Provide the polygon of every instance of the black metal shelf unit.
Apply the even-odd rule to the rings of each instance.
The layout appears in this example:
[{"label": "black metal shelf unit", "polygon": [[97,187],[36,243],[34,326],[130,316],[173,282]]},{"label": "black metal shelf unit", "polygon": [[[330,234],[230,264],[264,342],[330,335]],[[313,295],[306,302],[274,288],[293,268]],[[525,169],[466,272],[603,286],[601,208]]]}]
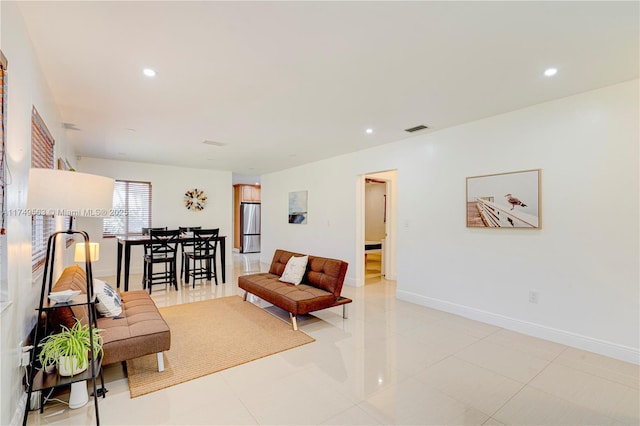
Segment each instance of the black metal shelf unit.
[{"label": "black metal shelf unit", "polygon": [[[34,347],[31,353],[30,364],[28,368],[28,385],[27,398],[23,422],[23,426],[27,425],[27,420],[31,407],[31,396],[34,391],[40,391],[74,383],[85,380],[92,380],[93,393],[96,421],[96,425],[100,424],[99,417],[98,396],[100,395],[104,398],[106,393],[101,365],[102,358],[93,353],[93,328],[97,326],[96,319],[95,298],[93,294],[93,281],[91,263],[89,256],[89,238],[87,233],[83,231],[68,230],[56,232],[50,236],[48,243],[39,306],[37,310],[37,318],[33,342]],[[50,311],[64,307],[77,306],[82,305],[87,306],[89,331],[91,348],[89,355],[91,361],[87,370],[81,373],[69,377],[61,376],[56,372],[46,373],[37,367],[38,345],[43,338],[48,335],[47,325],[48,321],[42,321],[43,315]],[[53,282],[53,269],[56,247],[56,240],[59,235],[68,235],[70,234],[79,234],[83,236],[87,250],[85,258],[86,286],[86,301],[74,301],[66,303],[50,303],[46,297],[51,293]],[[101,383],[101,389],[97,389],[96,380],[99,373]],[[43,412],[43,397],[41,397],[40,412]]]}]

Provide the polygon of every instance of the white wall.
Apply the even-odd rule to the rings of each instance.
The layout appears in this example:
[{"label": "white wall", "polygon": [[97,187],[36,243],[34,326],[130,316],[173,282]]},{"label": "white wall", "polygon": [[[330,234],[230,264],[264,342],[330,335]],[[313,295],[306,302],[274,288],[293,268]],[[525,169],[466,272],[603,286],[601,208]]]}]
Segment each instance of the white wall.
[{"label": "white wall", "polygon": [[34,105],[56,141],[55,156],[74,156],[73,151],[66,143],[66,137],[62,125],[62,121],[37,60],[17,6],[16,2],[0,2],[1,18],[0,24],[1,40],[0,48],[8,59],[7,124],[6,134],[7,162],[7,210],[9,214],[6,221],[8,252],[8,305],[3,307],[0,317],[1,334],[0,407],[0,424],[17,424],[21,419],[25,401],[22,383],[22,370],[18,367],[17,344],[26,339],[35,323],[35,310],[38,304],[41,281],[41,276],[32,277],[31,268],[31,217],[11,212],[25,207],[28,175],[31,159],[31,112]]},{"label": "white wall", "polygon": [[[201,226],[205,228],[220,228],[220,235],[227,235],[226,254],[227,264],[231,266],[233,197],[233,192],[231,172],[194,169],[162,165],[81,157],[77,164],[78,171],[100,175],[123,180],[150,181],[152,185],[152,226],[165,226],[175,229],[181,226]],[[115,238],[102,239],[102,220],[93,218],[78,218],[78,228],[88,232],[92,241],[100,243],[100,259],[94,266],[94,276],[116,275],[117,243]],[[185,191],[194,188],[203,189],[208,197],[206,209],[198,212],[185,209],[183,199]],[[142,272],[142,246],[134,246],[131,255],[131,272]]]},{"label": "white wall", "polygon": [[[369,171],[397,169],[398,298],[460,314],[494,324],[637,363],[639,342],[638,155],[638,81],[636,80],[367,150],[263,176],[263,261],[267,263],[276,247],[343,259],[354,265],[358,243],[356,221],[358,176]],[[535,168],[542,168],[542,230],[472,229],[465,227],[465,177]],[[289,225],[286,220],[288,191],[309,190],[309,225]],[[528,303],[530,290],[539,291],[539,304]],[[355,283],[355,268],[349,267],[346,283]]]}]

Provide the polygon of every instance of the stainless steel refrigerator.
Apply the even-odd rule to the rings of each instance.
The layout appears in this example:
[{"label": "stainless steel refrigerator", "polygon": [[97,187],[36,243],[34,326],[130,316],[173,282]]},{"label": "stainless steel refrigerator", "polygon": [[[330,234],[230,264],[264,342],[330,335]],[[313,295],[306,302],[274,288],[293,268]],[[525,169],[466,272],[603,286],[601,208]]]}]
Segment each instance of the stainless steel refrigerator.
[{"label": "stainless steel refrigerator", "polygon": [[240,210],[241,232],[241,242],[240,253],[255,253],[260,252],[260,233],[261,226],[260,222],[261,206],[259,203],[241,203]]}]

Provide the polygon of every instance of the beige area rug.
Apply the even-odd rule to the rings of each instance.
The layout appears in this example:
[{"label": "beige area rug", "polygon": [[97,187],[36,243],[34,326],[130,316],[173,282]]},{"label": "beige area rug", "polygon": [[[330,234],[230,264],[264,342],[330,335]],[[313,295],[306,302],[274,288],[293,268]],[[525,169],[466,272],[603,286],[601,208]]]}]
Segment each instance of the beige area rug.
[{"label": "beige area rug", "polygon": [[163,372],[157,372],[157,356],[154,354],[126,361],[131,398],[139,396],[210,374],[280,352],[309,343],[316,340],[300,331],[294,331],[289,324],[237,296],[171,306],[159,309],[171,329],[171,350],[164,352],[165,368]]}]

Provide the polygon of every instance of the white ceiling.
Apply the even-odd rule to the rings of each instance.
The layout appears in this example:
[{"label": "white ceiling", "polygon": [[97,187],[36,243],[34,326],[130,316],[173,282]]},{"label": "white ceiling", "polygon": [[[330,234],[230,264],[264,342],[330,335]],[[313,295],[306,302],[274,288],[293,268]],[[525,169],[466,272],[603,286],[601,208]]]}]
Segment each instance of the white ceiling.
[{"label": "white ceiling", "polygon": [[[233,171],[240,174],[257,175],[406,138],[405,128],[425,123],[432,131],[639,77],[639,2],[155,2],[46,2],[21,2],[19,6],[65,123],[73,124],[78,130],[66,130],[78,155]],[[542,77],[544,68],[555,66],[560,72],[553,78]],[[159,72],[153,80],[141,75],[145,66]],[[221,148],[202,144],[204,139],[225,143]],[[375,131],[370,136],[363,131],[370,126]]]}]

